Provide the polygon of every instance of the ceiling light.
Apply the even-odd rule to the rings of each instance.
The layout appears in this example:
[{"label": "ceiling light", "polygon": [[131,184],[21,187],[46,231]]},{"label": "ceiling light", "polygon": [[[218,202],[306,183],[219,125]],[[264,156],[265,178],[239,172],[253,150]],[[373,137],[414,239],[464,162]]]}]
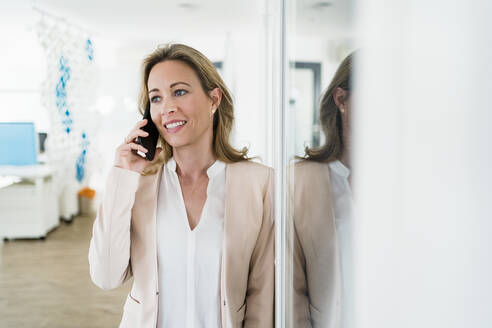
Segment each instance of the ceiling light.
[{"label": "ceiling light", "polygon": [[193,8],[197,7],[197,5],[193,3],[189,2],[183,2],[178,4],[178,7],[184,9],[195,9]]},{"label": "ceiling light", "polygon": [[314,9],[320,9],[327,8],[332,6],[332,2],[328,1],[320,1],[313,4],[313,6]]}]

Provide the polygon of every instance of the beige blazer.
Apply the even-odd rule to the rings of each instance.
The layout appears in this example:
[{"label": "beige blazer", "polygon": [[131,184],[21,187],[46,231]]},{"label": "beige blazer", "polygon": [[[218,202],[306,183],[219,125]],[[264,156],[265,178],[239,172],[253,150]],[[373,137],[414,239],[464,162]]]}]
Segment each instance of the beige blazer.
[{"label": "beige blazer", "polygon": [[[109,175],[104,196],[95,221],[89,251],[90,274],[94,283],[102,289],[114,289],[133,276],[133,285],[125,303],[120,327],[156,327],[158,310],[158,273],[156,243],[156,211],[158,191],[161,177],[162,165],[157,174],[146,176],[124,169],[113,167]],[[273,170],[260,164],[246,161],[226,165],[226,191],[223,246],[221,267],[220,288],[221,327],[261,327],[270,328],[274,326],[274,224],[272,200]]]},{"label": "beige blazer", "polygon": [[292,308],[292,312],[287,319],[287,328],[336,328],[340,327],[341,276],[335,219],[334,215],[329,168],[327,163],[321,163],[310,161],[300,161],[293,166],[293,171],[294,180],[289,180],[289,194],[291,206],[288,211],[288,215],[291,219],[288,223],[287,228],[288,236],[287,259],[290,263],[291,271],[292,300],[287,303]]}]

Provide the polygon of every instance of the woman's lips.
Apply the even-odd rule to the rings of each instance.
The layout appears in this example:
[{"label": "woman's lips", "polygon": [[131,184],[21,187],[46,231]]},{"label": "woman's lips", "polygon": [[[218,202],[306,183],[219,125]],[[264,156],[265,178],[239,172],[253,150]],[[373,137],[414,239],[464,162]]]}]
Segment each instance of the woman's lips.
[{"label": "woman's lips", "polygon": [[172,121],[164,125],[165,128],[168,133],[175,133],[182,129],[186,124],[188,122],[184,120],[174,120],[176,121]]}]

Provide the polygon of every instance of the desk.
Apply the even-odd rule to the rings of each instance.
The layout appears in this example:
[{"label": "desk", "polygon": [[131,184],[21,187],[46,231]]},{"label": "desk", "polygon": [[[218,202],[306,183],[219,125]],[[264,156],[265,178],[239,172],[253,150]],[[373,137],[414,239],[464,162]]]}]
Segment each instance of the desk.
[{"label": "desk", "polygon": [[52,169],[46,165],[36,165],[32,166],[0,166],[0,178],[13,177],[14,182],[6,186],[0,187],[0,238],[41,238],[46,236],[47,232],[58,226],[59,222],[59,215],[58,202],[52,179]]}]

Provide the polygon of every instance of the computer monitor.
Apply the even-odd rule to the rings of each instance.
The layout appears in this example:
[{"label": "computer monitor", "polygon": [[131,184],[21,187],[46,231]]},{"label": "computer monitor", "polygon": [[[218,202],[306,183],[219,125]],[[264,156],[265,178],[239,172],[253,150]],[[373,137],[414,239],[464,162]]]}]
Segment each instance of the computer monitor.
[{"label": "computer monitor", "polygon": [[38,136],[35,132],[34,123],[30,122],[0,122],[0,165],[14,165],[18,166],[23,165],[33,165],[37,164],[37,140]]}]

